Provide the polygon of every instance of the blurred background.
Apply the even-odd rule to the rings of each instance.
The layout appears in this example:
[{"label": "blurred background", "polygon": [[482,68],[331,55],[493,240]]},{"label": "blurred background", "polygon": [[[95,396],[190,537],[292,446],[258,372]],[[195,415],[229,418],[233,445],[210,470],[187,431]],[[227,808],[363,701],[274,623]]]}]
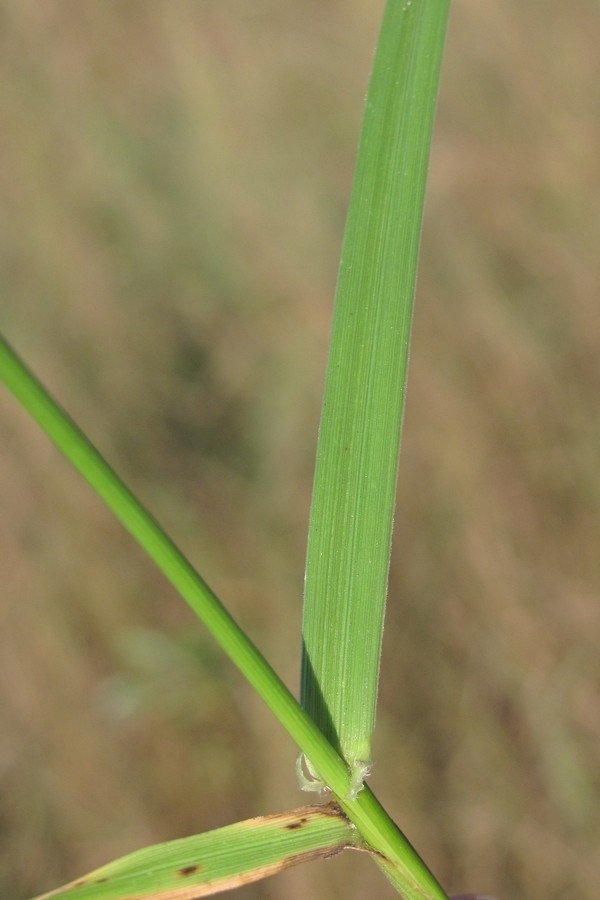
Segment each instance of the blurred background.
[{"label": "blurred background", "polygon": [[[372,0],[76,0],[0,0],[0,232],[1,326],[7,337],[182,547],[292,688],[298,684],[303,567],[316,433],[337,264],[368,74],[383,4]],[[593,0],[454,0],[428,188],[384,649],[373,788],[448,889],[490,892],[505,900],[597,900],[600,871],[600,315],[598,301],[600,24]],[[311,801],[294,783],[295,748],[168,584],[5,391],[0,398],[0,897],[25,900],[131,849]],[[363,854],[345,854],[331,862],[306,865],[238,892],[249,900],[362,900],[397,896]]]}]

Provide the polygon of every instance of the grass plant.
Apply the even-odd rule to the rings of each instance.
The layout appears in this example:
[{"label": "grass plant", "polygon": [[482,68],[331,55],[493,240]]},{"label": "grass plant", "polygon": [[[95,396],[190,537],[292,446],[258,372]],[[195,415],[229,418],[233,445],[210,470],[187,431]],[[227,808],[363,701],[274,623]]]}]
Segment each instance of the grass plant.
[{"label": "grass plant", "polygon": [[309,775],[302,786],[330,792],[336,801],[326,806],[303,808],[138,852],[46,895],[77,900],[120,900],[125,897],[179,900],[216,893],[260,878],[303,860],[329,856],[349,847],[369,853],[405,900],[446,900],[446,893],[364,782],[370,767],[405,383],[427,164],[448,6],[447,0],[388,0],[373,68],[340,267],[331,346],[322,415],[308,547],[303,632],[302,696],[300,705],[191,564],[4,340],[0,345],[0,374],[10,390],[109,506],[181,594],[299,746]]},{"label": "grass plant", "polygon": [[[383,3],[262,0],[52,3],[5,0],[0,32],[0,165],[2,326],[8,339],[207,580],[297,697],[302,577],[331,305],[367,78]],[[425,216],[371,772],[367,782],[449,889],[477,885],[510,900],[596,900],[600,838],[599,603],[597,285],[600,279],[595,198],[599,125],[594,84],[600,83],[595,4],[452,3]],[[176,592],[4,387],[0,390],[0,585],[0,898],[25,900],[134,850],[318,799],[297,792],[294,743]],[[390,898],[396,893],[365,853],[343,852],[328,862],[296,866],[231,894],[251,900]]]}]

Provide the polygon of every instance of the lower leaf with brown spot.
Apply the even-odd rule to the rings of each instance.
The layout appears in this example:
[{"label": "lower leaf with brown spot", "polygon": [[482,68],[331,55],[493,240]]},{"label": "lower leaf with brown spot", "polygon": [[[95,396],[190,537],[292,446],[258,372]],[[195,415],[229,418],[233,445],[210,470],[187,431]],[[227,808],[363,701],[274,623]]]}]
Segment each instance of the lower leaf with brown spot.
[{"label": "lower leaf with brown spot", "polygon": [[275,874],[298,863],[332,857],[346,848],[359,848],[355,830],[335,803],[306,806],[287,812],[254,818],[202,834],[157,845],[134,852],[62,887],[40,896],[35,900],[181,900],[195,900],[248,884]]}]

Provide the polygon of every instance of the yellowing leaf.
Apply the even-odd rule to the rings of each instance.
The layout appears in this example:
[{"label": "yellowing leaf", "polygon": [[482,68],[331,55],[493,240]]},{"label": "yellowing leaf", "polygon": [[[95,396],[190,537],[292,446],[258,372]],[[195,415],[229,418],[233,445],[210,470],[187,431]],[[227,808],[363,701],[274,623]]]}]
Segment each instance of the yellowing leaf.
[{"label": "yellowing leaf", "polygon": [[258,817],[201,834],[145,848],[106,865],[60,888],[40,896],[36,900],[170,900],[195,900],[259,880],[302,862],[328,858],[349,847],[357,847],[356,831],[335,803],[324,805],[309,805],[283,813]]}]

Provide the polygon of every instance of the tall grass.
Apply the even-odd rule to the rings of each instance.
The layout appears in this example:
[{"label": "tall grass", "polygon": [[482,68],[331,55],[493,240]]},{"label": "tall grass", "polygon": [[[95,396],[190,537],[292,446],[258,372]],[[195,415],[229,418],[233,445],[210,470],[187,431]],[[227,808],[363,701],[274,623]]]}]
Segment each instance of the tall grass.
[{"label": "tall grass", "polygon": [[[39,9],[19,3],[6,17],[2,117],[10,163],[0,176],[12,227],[2,237],[10,259],[5,308],[10,334],[82,423],[190,553],[209,559],[209,580],[228,597],[291,685],[296,679],[295,642],[304,523],[326,324],[322,312],[330,295],[357,118],[378,11],[351,6],[332,3],[305,24],[273,5],[273,20],[246,19],[244,9],[170,8],[167,50],[156,54],[166,32],[160,6],[140,8],[130,20],[115,6]],[[588,186],[594,168],[593,53],[590,8],[549,3],[543,28],[533,27],[531,6],[483,12],[456,5],[426,233],[397,525],[402,564],[392,563],[374,784],[385,775],[393,810],[449,885],[497,883],[509,897],[563,896],[565,871],[581,897],[594,896],[595,812],[589,778],[595,767],[593,614],[597,580],[594,523],[596,376],[592,303],[597,269]],[[11,473],[2,483],[12,533],[3,540],[3,584],[15,599],[3,623],[2,753],[7,765],[3,807],[9,836],[0,894],[22,898],[129,848],[295,802],[289,760],[267,718],[251,718],[252,700],[238,693],[241,716],[228,714],[220,701],[232,678],[161,581],[150,574],[103,512],[52,457],[32,429],[3,400],[4,456]],[[311,896],[333,896],[345,877],[366,893],[371,870],[357,858],[280,877],[291,892],[301,878]],[[103,65],[125,45],[138,66]],[[202,148],[189,130],[196,102],[202,112]],[[211,276],[202,313],[188,301]],[[426,678],[418,678],[425,652],[438,662]],[[279,885],[265,885],[256,896],[282,895]],[[212,207],[198,227],[190,209]],[[203,782],[202,809],[188,785]],[[235,777],[257,758],[252,779]],[[200,354],[187,338],[192,330],[204,344]],[[232,132],[245,153],[227,149]]]},{"label": "tall grass", "polygon": [[[303,694],[301,707],[258,650],[171,539],[4,340],[0,343],[0,375],[9,389],[118,518],[183,597],[301,749],[312,777],[335,797],[336,805],[324,819],[339,818],[339,848],[359,846],[371,855],[406,900],[445,900],[446,894],[363,781],[369,770],[396,478],[398,450],[426,172],[448,8],[448,2],[398,3],[393,0],[386,5],[367,98],[360,149],[340,268],[331,350],[322,417],[309,541],[304,618]],[[189,842],[173,842],[149,852],[106,866],[65,887],[64,893],[87,900],[119,900],[133,891],[141,897],[170,898],[205,896],[273,872],[260,863],[260,843],[274,853],[271,818],[236,833],[237,861],[234,870],[211,869],[212,856],[224,838],[210,838],[190,856]],[[282,826],[287,837],[274,861],[280,869],[310,853],[332,851],[331,837],[319,830],[314,844],[303,844],[308,818],[296,813],[294,823]],[[287,828],[298,830],[296,851],[288,849]],[[337,627],[338,641],[323,639]],[[152,855],[164,859],[158,867]],[[348,833],[350,822],[357,836]]]}]

